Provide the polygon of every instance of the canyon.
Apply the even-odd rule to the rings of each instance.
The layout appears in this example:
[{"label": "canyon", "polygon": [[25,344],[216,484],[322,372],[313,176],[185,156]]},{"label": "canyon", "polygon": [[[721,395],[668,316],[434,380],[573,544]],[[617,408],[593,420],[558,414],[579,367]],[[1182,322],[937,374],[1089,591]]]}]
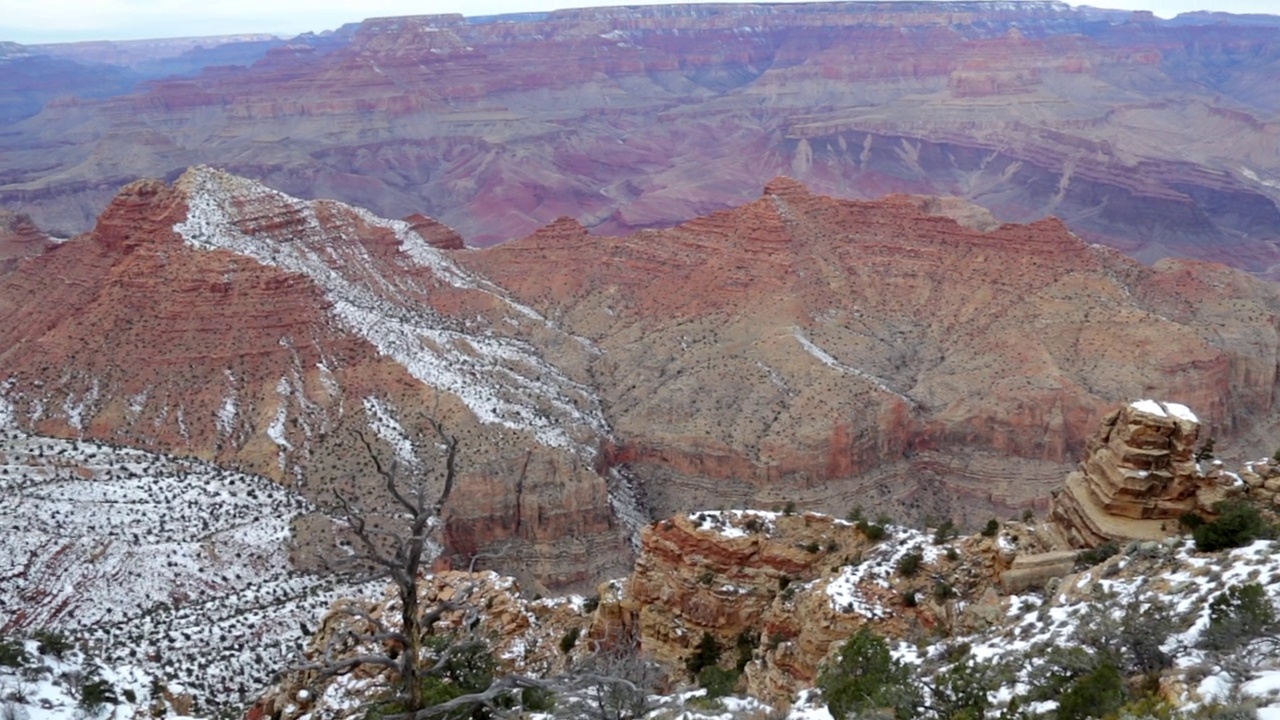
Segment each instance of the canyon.
[{"label": "canyon", "polygon": [[[94,648],[134,714],[203,714],[253,707],[245,717],[310,720],[359,713],[386,677],[366,667],[333,683],[296,666],[394,616],[399,599],[368,576],[335,574],[360,527],[402,535],[404,494],[428,499],[422,605],[457,604],[430,633],[484,633],[500,670],[553,678],[628,646],[666,665],[671,684],[702,643],[714,641],[754,711],[809,701],[821,666],[845,637],[871,627],[913,662],[941,667],[940,635],[989,658],[1071,638],[1098,598],[1171,596],[1201,614],[1226,581],[1280,578],[1266,542],[1207,559],[1179,534],[1183,520],[1213,521],[1224,500],[1248,500],[1272,522],[1280,509],[1280,450],[1269,460],[1280,432],[1280,84],[1280,17],[1195,13],[1175,18],[1039,2],[736,4],[598,8],[487,17],[378,17],[288,39],[259,35],[24,46],[0,41],[0,500],[0,651],[45,655],[30,631],[55,628]],[[1187,674],[1167,673],[1162,691],[1183,703],[1212,697]],[[53,686],[69,677],[61,658],[43,671]]]},{"label": "canyon", "polygon": [[[909,522],[946,517],[965,527],[1047,505],[1108,410],[1137,396],[1175,397],[1193,407],[1223,447],[1254,454],[1280,421],[1273,398],[1280,327],[1280,289],[1222,264],[1166,259],[1150,267],[1073,236],[1059,220],[1004,226],[965,201],[895,195],[879,201],[838,200],[813,193],[793,179],[775,178],[754,202],[667,229],[600,238],[566,217],[521,240],[483,250],[465,249],[454,231],[422,215],[391,221],[334,201],[303,201],[222,171],[196,166],[174,182],[139,181],[123,189],[90,232],[20,259],[0,278],[0,312],[15,320],[0,330],[5,416],[22,431],[102,441],[194,457],[266,476],[324,506],[340,494],[381,515],[389,502],[372,460],[393,461],[401,479],[440,497],[442,566],[485,556],[532,588],[582,588],[629,567],[642,525],[696,508],[798,506],[842,515],[856,505]],[[293,531],[306,549],[324,544],[329,525],[319,516],[298,520]],[[453,483],[445,477],[440,442],[451,437],[463,448]]]},{"label": "canyon", "polygon": [[[249,38],[182,55],[183,75],[122,86],[105,97],[44,97],[39,114],[9,123],[0,137],[0,206],[26,213],[50,233],[64,237],[87,229],[120,187],[140,177],[175,178],[191,164],[214,164],[301,198],[333,197],[393,218],[421,212],[456,228],[473,245],[517,239],[566,214],[599,235],[668,226],[749,201],[775,175],[789,174],[823,195],[868,199],[892,192],[960,196],[988,208],[1000,221],[1030,222],[1053,214],[1088,241],[1110,244],[1147,263],[1169,256],[1216,260],[1259,274],[1272,274],[1280,235],[1280,95],[1271,79],[1280,60],[1280,20],[1193,13],[1166,22],[1149,15],[1045,2],[694,5],[570,10],[478,18],[444,15],[373,19],[283,41]],[[116,68],[138,73],[142,48],[42,46],[13,54],[67,62],[114,59]]]}]

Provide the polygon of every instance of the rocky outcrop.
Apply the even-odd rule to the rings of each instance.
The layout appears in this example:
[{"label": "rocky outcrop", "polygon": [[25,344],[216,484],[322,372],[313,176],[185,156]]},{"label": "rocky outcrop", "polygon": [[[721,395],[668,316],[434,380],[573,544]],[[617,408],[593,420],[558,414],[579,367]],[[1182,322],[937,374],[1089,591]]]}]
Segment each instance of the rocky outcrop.
[{"label": "rocky outcrop", "polygon": [[1074,550],[1058,550],[1042,553],[1030,553],[1016,556],[1008,568],[1000,574],[1001,590],[1006,594],[1014,594],[1033,589],[1043,589],[1052,579],[1064,577],[1076,569],[1078,552]]},{"label": "rocky outcrop", "polygon": [[[479,246],[523,236],[563,214],[613,234],[673,224],[751,200],[770,177],[787,172],[826,194],[875,198],[890,192],[961,195],[983,204],[1002,221],[1029,221],[1054,214],[1091,241],[1105,241],[1150,262],[1168,255],[1220,260],[1264,274],[1280,261],[1274,241],[1280,233],[1280,165],[1274,155],[1280,97],[1270,88],[1280,29],[1247,26],[1231,17],[1135,22],[1131,14],[1055,3],[919,3],[735,4],[614,8],[527,14],[471,23],[456,15],[379,18],[242,57],[208,54],[213,68],[100,102],[56,101],[0,139],[0,203],[30,213],[41,226],[63,235],[87,229],[118,188],[139,176],[173,177],[191,163],[232,162],[233,170],[302,197],[337,197],[394,218],[426,210]],[[61,49],[127,64],[156,54],[156,42]]]},{"label": "rocky outcrop", "polygon": [[[980,607],[1003,563],[997,539],[968,538],[936,544],[920,532],[897,526],[882,527],[885,537],[872,537],[853,523],[813,513],[788,514],[757,511],[708,511],[678,516],[652,524],[643,531],[635,569],[624,585],[603,587],[593,632],[596,636],[625,635],[638,639],[640,648],[679,673],[706,634],[720,647],[721,665],[745,670],[744,688],[755,697],[788,701],[799,688],[811,686],[826,655],[863,625],[883,635],[902,638],[940,628],[967,626],[979,619],[960,607]],[[905,557],[918,554],[918,569],[902,571]]]},{"label": "rocky outcrop", "polygon": [[0,275],[10,270],[23,258],[37,256],[55,245],[54,240],[34,225],[29,217],[22,214],[5,211],[0,211]]},{"label": "rocky outcrop", "polygon": [[1183,404],[1140,399],[1107,414],[1096,435],[1089,439],[1086,455],[1078,469],[1067,477],[1064,488],[1056,494],[1049,520],[1071,547],[1083,548],[1094,547],[1108,541],[1160,540],[1177,531],[1178,518],[1187,514],[1212,514],[1215,502],[1243,493],[1244,487],[1237,477],[1200,465],[1195,456],[1201,428],[1197,416]]}]

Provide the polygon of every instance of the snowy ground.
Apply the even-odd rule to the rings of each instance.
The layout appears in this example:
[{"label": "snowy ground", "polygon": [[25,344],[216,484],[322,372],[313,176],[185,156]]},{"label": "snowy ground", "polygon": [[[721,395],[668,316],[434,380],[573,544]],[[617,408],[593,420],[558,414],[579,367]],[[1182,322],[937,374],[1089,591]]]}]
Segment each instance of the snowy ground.
[{"label": "snowy ground", "polygon": [[203,708],[242,703],[263,687],[275,671],[288,664],[302,644],[304,627],[314,628],[320,616],[337,597],[378,593],[382,587],[356,587],[292,570],[287,560],[290,523],[309,508],[305,500],[262,478],[228,471],[209,464],[87,442],[43,438],[7,430],[0,439],[0,579],[0,627],[6,634],[53,627],[74,639],[107,668],[156,679],[193,695]]}]

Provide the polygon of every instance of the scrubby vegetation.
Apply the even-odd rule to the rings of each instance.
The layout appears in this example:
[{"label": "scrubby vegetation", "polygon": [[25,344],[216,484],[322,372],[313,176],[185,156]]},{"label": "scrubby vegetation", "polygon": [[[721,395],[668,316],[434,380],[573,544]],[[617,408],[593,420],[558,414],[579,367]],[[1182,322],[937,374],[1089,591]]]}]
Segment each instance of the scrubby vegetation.
[{"label": "scrubby vegetation", "polygon": [[1256,539],[1272,535],[1271,528],[1263,518],[1254,504],[1244,500],[1232,500],[1221,502],[1215,505],[1214,509],[1218,517],[1210,522],[1203,523],[1193,529],[1193,535],[1198,551],[1210,552],[1242,546]]}]

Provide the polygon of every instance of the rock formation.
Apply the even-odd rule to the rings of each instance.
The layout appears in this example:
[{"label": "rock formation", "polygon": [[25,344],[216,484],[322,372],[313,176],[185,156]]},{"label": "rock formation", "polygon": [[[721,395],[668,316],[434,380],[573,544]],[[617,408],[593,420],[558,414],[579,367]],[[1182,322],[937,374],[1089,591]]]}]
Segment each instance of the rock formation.
[{"label": "rock formation", "polygon": [[[1044,501],[1081,454],[1098,418],[1117,402],[1145,394],[1181,398],[1198,409],[1223,442],[1267,432],[1276,423],[1268,390],[1275,381],[1280,291],[1234,270],[1192,261],[1166,261],[1150,268],[1078,239],[1056,221],[997,226],[965,203],[897,196],[878,202],[833,201],[781,177],[756,202],[668,229],[600,239],[566,218],[523,240],[483,251],[458,250],[458,234],[423,216],[392,222],[332,201],[302,201],[219,171],[195,167],[172,185],[146,180],[128,186],[89,233],[22,262],[0,277],[0,312],[14,321],[0,328],[1,391],[23,429],[192,455],[267,475],[320,500],[374,473],[351,430],[366,429],[383,452],[444,490],[429,417],[440,419],[465,449],[459,482],[447,499],[442,541],[455,557],[498,551],[529,586],[585,586],[630,565],[624,538],[651,518],[722,505],[765,507],[787,503],[840,514],[860,504],[902,520],[948,517],[969,528]],[[301,522],[303,538],[325,528]]]},{"label": "rock formation", "polygon": [[1168,535],[1181,515],[1211,510],[1214,501],[1222,499],[1222,491],[1214,492],[1215,483],[1205,477],[1194,456],[1200,429],[1198,418],[1183,404],[1141,400],[1122,407],[1106,415],[1097,434],[1090,438],[1080,468],[1069,475],[1062,491],[1057,493],[1050,519],[1064,532],[1071,547],[1093,547],[1109,541],[1162,539]]},{"label": "rock formation", "polygon": [[[1222,14],[1170,22],[1053,2],[739,4],[570,10],[468,21],[458,15],[371,19],[339,30],[236,56],[223,44],[204,73],[145,84],[139,91],[96,102],[57,100],[0,136],[0,203],[31,214],[41,226],[65,235],[88,228],[119,187],[142,176],[174,177],[192,163],[218,163],[300,197],[336,197],[393,218],[426,211],[481,245],[522,236],[564,214],[607,234],[665,226],[750,200],[769,178],[786,172],[825,194],[875,198],[889,192],[960,195],[982,204],[1003,221],[1026,222],[1054,214],[1085,238],[1112,244],[1148,262],[1168,255],[1215,259],[1263,274],[1280,260],[1280,165],[1274,153],[1280,97],[1271,78],[1280,49],[1280,26]],[[28,50],[110,59],[129,65],[155,48],[114,46]]]},{"label": "rock formation", "polygon": [[14,268],[20,259],[39,255],[54,245],[54,240],[34,225],[29,217],[25,215],[6,211],[0,211],[0,275]]},{"label": "rock formation", "polygon": [[[588,651],[574,643],[567,654],[560,645],[568,632],[580,633],[584,639],[595,610],[580,595],[531,601],[523,597],[515,580],[492,573],[446,572],[429,576],[419,585],[418,600],[425,613],[444,603],[454,603],[458,609],[448,612],[429,630],[433,635],[450,636],[473,632],[487,643],[502,673],[516,672],[537,676],[547,676],[564,671],[572,657],[585,655]],[[370,689],[387,687],[389,674],[385,667],[364,665],[347,674],[326,678],[313,671],[286,670],[282,681],[270,688],[246,715],[250,720],[267,717],[292,720],[352,699],[355,706],[370,701]],[[381,653],[381,649],[355,647],[347,634],[370,632],[374,622],[399,630],[399,600],[392,592],[379,599],[346,599],[334,604],[308,642],[307,659],[319,662],[327,648],[339,659],[357,651]],[[367,614],[368,619],[358,619],[342,608],[354,606],[356,612]],[[476,625],[468,627],[474,616]]]},{"label": "rock formation", "polygon": [[[811,686],[829,651],[865,624],[884,636],[903,637],[942,625],[949,630],[980,623],[986,597],[1005,561],[997,538],[967,538],[935,544],[921,532],[890,525],[883,539],[871,539],[855,524],[812,513],[793,514],[756,511],[705,511],[662,520],[645,528],[635,570],[619,591],[604,586],[593,632],[604,637],[619,626],[639,641],[641,649],[673,668],[682,669],[705,633],[721,648],[721,665],[744,667],[748,693],[773,701],[789,699],[799,688]],[[918,553],[920,568],[907,574],[899,569],[905,556]]]}]

